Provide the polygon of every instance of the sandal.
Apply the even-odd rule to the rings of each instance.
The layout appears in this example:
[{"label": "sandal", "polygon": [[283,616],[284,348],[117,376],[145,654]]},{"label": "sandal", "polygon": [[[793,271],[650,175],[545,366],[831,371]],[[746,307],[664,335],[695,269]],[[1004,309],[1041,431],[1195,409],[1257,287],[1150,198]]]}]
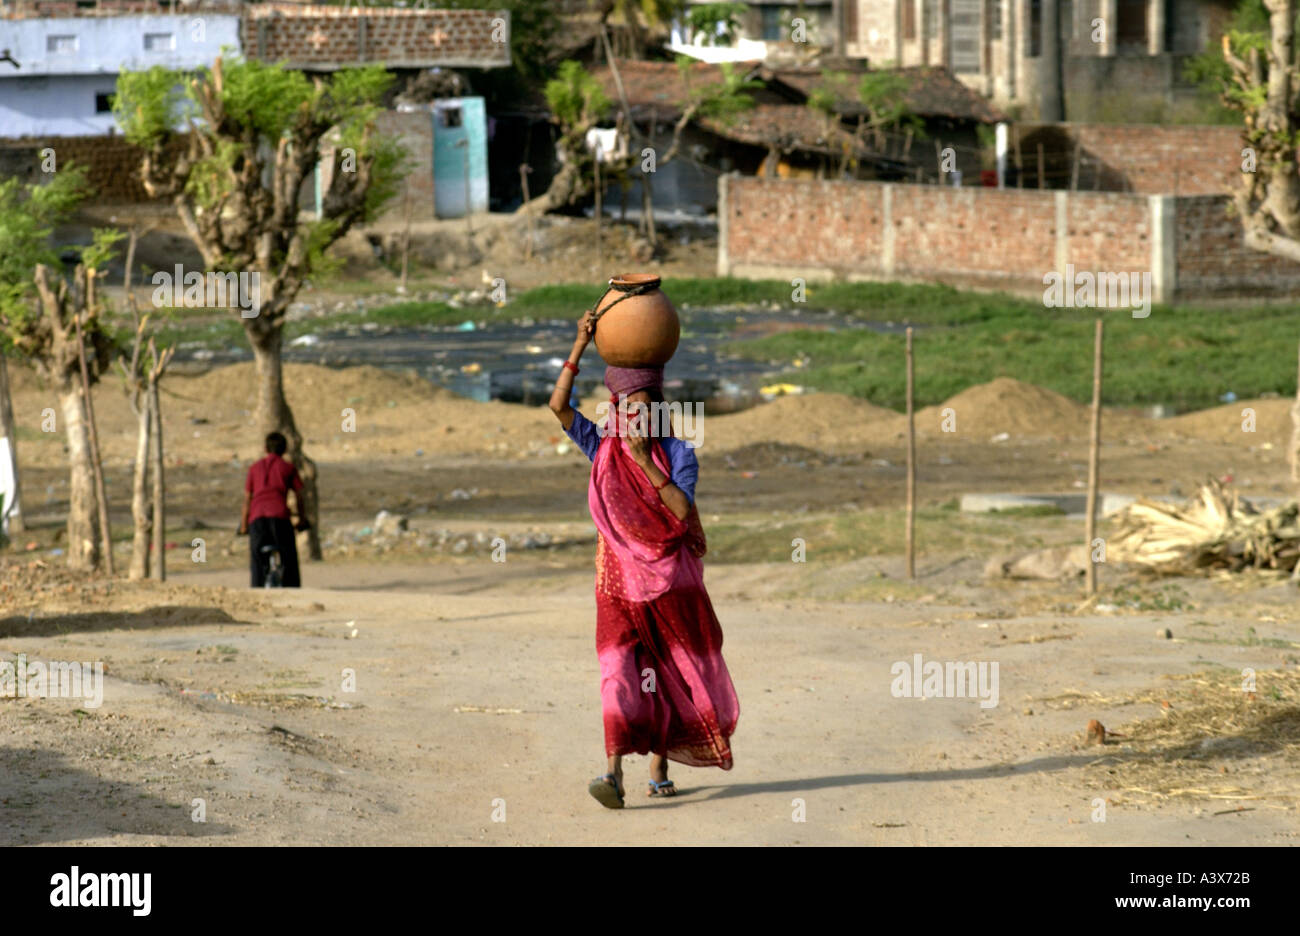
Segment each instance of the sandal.
[{"label": "sandal", "polygon": [[669,779],[661,782],[650,780],[647,795],[654,796],[670,797],[677,795],[673,780]]},{"label": "sandal", "polygon": [[590,781],[588,789],[589,794],[608,809],[620,809],[624,807],[624,794],[619,791],[616,777],[612,772]]}]

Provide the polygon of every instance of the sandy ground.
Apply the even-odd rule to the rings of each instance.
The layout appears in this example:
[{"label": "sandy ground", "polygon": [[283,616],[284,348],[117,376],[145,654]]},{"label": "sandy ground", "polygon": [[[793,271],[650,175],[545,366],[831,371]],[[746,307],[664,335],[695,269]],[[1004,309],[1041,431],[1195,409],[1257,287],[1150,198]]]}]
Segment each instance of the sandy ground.
[{"label": "sandy ground", "polygon": [[[1106,771],[1138,756],[1119,740],[1101,749],[1081,744],[1089,717],[1115,728],[1132,719],[1159,718],[1160,704],[1102,704],[1062,709],[1052,703],[1073,688],[1110,696],[1213,666],[1294,669],[1295,651],[1240,643],[1248,623],[1266,629],[1272,640],[1300,641],[1291,592],[1281,584],[1254,589],[1247,604],[1236,591],[1201,581],[1188,583],[1195,613],[1020,614],[1016,593],[968,583],[971,565],[923,563],[921,582],[941,594],[854,604],[775,596],[819,578],[878,575],[877,564],[724,566],[708,573],[742,707],[732,772],[673,767],[682,795],[666,802],[642,796],[646,759],[630,758],[628,810],[607,812],[585,794],[585,780],[604,771],[590,575],[526,560],[495,564],[486,558],[453,564],[330,564],[326,587],[276,593],[239,591],[243,576],[234,570],[183,574],[166,587],[113,585],[115,614],[60,612],[58,595],[43,602],[44,615],[0,619],[0,647],[35,659],[103,659],[110,669],[102,707],[69,700],[0,700],[7,771],[0,777],[0,843],[9,844],[751,843],[756,844],[1295,844],[1298,763],[1279,750],[1213,754],[1187,766],[1206,795],[1143,796]],[[998,661],[999,705],[984,709],[976,699],[893,698],[889,665],[919,653],[927,659]],[[1209,644],[1183,639],[1205,618],[1219,640]],[[195,799],[204,800],[206,822],[191,821]],[[344,670],[355,671],[356,692],[342,691]],[[1107,800],[1105,822],[1092,821],[1097,799]]]},{"label": "sandy ground", "polygon": [[[629,809],[606,812],[586,795],[585,781],[603,771],[589,527],[585,512],[586,460],[564,447],[549,412],[467,401],[373,369],[290,368],[289,394],[321,470],[327,562],[307,566],[301,592],[248,592],[244,541],[233,538],[244,468],[254,452],[247,374],[237,367],[171,381],[168,421],[170,581],[164,585],[73,578],[58,565],[67,484],[60,437],[38,431],[48,393],[27,373],[14,375],[29,533],[0,564],[0,659],[104,661],[109,673],[102,707],[66,699],[0,699],[0,736],[9,768],[0,775],[0,843],[381,844],[389,843],[1294,844],[1300,831],[1300,708],[1295,693],[1300,637],[1293,587],[1262,575],[1153,582],[1107,566],[1103,578],[1107,606],[1082,607],[1078,584],[985,581],[986,552],[931,537],[921,542],[920,580],[905,583],[897,554],[819,556],[813,538],[807,563],[737,561],[740,545],[789,550],[790,522],[841,533],[897,510],[904,486],[898,416],[843,397],[796,398],[708,422],[698,497],[707,530],[741,524],[751,543],[726,538],[705,563],[742,709],[733,771],[673,769],[683,795],[664,801],[644,798],[645,758],[628,764]],[[954,397],[961,434],[954,438],[919,419],[921,504],[934,505],[970,491],[1076,492],[1086,476],[1086,425],[1076,404],[1006,380]],[[1138,494],[1191,493],[1205,476],[1228,477],[1244,495],[1287,493],[1285,400],[1259,400],[1159,422],[1108,412],[1103,489]],[[975,698],[894,698],[892,664],[923,659],[998,663],[999,704],[984,709]],[[96,395],[118,534],[126,534],[131,421],[119,390],[106,385]],[[434,542],[435,529],[572,537],[570,547],[514,550],[501,565],[480,548],[454,556]],[[1052,518],[1005,522],[1008,541],[1077,541],[1081,522]],[[1215,685],[1249,668],[1258,673],[1259,691],[1202,716]],[[390,541],[359,533],[381,507],[409,514],[411,533]],[[1102,747],[1084,744],[1090,718],[1121,735]],[[357,407],[360,432],[338,432],[337,407]],[[186,562],[192,535],[209,540],[207,564]],[[1258,408],[1259,433],[1241,433],[1240,408]]]}]

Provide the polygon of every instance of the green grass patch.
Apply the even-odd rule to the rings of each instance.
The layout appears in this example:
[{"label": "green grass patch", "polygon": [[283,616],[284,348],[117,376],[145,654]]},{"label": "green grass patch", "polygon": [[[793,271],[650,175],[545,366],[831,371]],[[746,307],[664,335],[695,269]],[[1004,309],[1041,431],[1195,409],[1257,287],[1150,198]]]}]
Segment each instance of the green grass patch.
[{"label": "green grass patch", "polygon": [[[722,563],[791,562],[797,539],[803,540],[806,562],[835,563],[867,557],[896,556],[903,553],[905,544],[905,511],[901,510],[873,510],[835,514],[812,514],[773,522],[761,519],[706,524],[705,528],[709,544],[708,561]],[[1077,540],[1079,524],[1050,517],[955,513],[941,505],[916,510],[916,550],[981,555],[1035,548]]]},{"label": "green grass patch", "polygon": [[[1046,387],[1084,404],[1091,399],[1093,322],[1099,314],[1105,321],[1105,399],[1108,405],[1168,404],[1182,411],[1214,406],[1229,389],[1245,400],[1271,391],[1290,398],[1296,391],[1294,349],[1296,310],[1283,306],[1153,307],[1149,318],[1135,319],[1125,310],[1047,309],[1036,299],[932,285],[885,283],[809,283],[802,303],[794,303],[791,283],[779,280],[754,281],[725,278],[669,278],[662,288],[684,312],[685,332],[689,333],[691,308],[773,308],[800,312],[837,311],[863,327],[792,331],[728,344],[724,350],[768,363],[787,380],[821,390],[851,394],[900,411],[904,406],[904,336],[866,328],[866,323],[915,324],[916,398],[919,407],[939,403],[968,387],[1005,376]],[[396,302],[362,311],[350,310],[287,325],[285,341],[309,333],[373,323],[385,327],[448,327],[467,321],[486,324],[531,319],[576,319],[601,296],[602,284],[569,283],[513,292],[503,307],[487,301],[455,307],[443,302]],[[221,310],[173,310],[161,324],[162,342],[217,347],[247,347],[238,317]]]},{"label": "green grass patch", "polygon": [[[1295,311],[1284,307],[1221,309],[1155,307],[1147,319],[1133,319],[1127,311],[1107,311],[1104,344],[1104,389],[1107,405],[1168,404],[1182,411],[1217,405],[1222,394],[1230,390],[1243,400],[1272,391],[1289,398],[1296,390],[1294,350],[1277,335],[1295,333]],[[941,310],[928,300],[917,304],[914,313],[895,319],[923,325],[914,338],[916,397],[918,406],[938,404],[968,387],[1004,376],[1045,387],[1082,403],[1091,401],[1094,311],[1046,309],[1037,304],[1003,297],[1001,307],[992,306],[990,297],[962,293],[962,301]],[[864,327],[825,331],[793,331],[729,345],[729,350],[746,357],[787,365],[785,379],[815,388],[858,396],[895,409],[904,408],[904,336],[876,332]]]}]

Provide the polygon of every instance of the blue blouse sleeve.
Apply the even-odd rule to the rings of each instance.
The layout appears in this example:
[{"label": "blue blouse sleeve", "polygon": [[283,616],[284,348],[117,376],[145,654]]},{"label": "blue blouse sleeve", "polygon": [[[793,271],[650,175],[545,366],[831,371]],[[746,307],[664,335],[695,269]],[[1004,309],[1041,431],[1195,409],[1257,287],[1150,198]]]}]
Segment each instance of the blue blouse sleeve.
[{"label": "blue blouse sleeve", "polygon": [[565,432],[568,436],[583,452],[593,462],[599,446],[600,438],[597,426],[576,409],[573,412],[573,418],[570,428]]},{"label": "blue blouse sleeve", "polygon": [[678,439],[672,438],[664,441],[665,451],[668,457],[671,471],[670,482],[683,491],[690,503],[694,504],[694,493],[698,478],[699,467],[694,449]]}]

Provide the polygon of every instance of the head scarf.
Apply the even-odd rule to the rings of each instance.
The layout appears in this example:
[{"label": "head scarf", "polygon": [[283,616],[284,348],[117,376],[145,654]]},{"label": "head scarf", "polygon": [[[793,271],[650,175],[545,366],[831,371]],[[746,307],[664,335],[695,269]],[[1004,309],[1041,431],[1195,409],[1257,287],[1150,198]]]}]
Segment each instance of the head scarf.
[{"label": "head scarf", "polygon": [[663,382],[663,367],[625,368],[627,367],[606,366],[604,382],[614,397],[625,396],[641,390],[655,389],[662,390]]}]

